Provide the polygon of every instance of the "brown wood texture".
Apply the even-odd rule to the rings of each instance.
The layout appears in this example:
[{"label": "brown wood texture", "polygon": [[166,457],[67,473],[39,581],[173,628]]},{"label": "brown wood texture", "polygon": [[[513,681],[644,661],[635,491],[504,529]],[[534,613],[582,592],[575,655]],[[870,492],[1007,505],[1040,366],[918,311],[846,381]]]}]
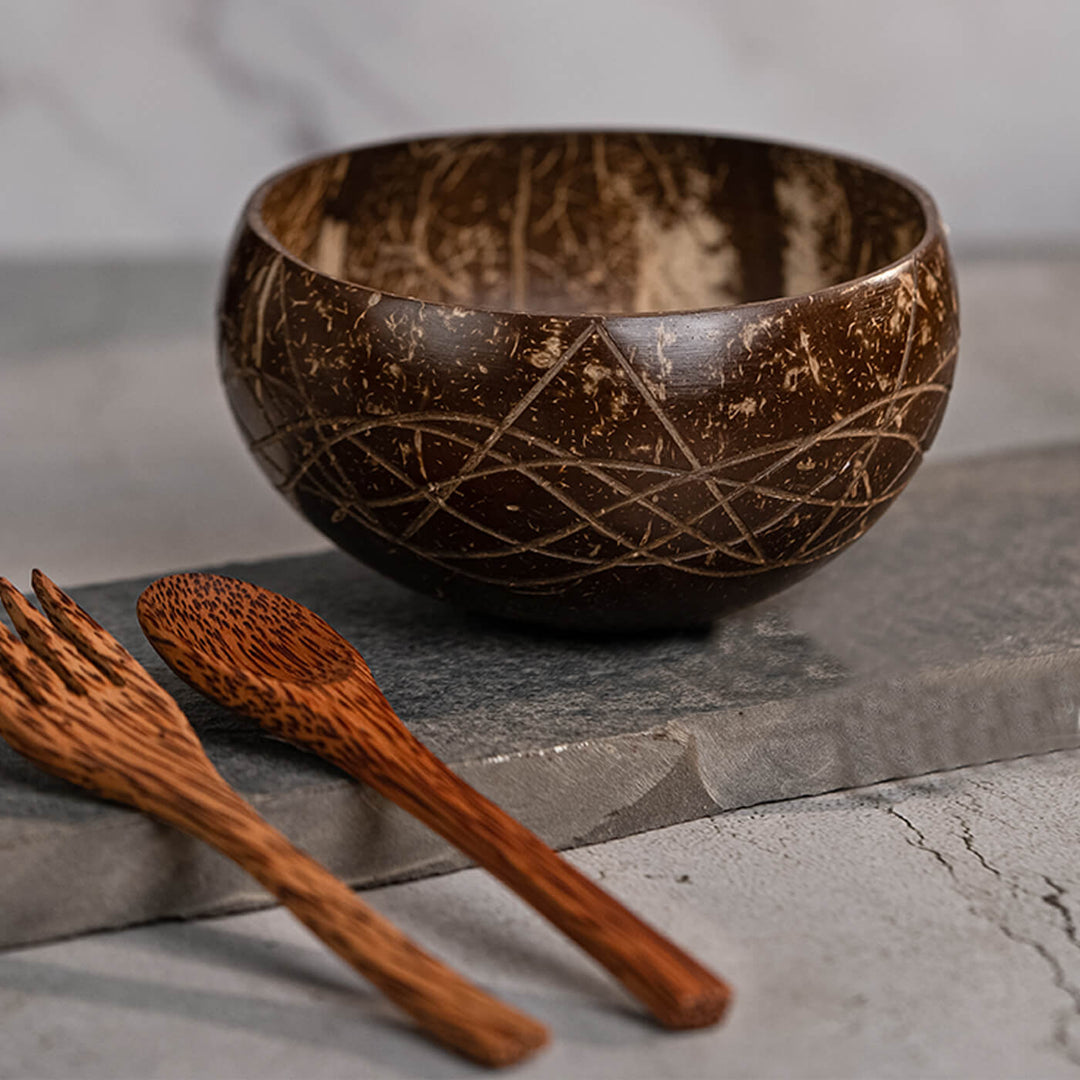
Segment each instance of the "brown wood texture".
[{"label": "brown wood texture", "polygon": [[147,587],[137,604],[140,623],[150,642],[177,674],[203,693],[257,721],[265,730],[324,757],[371,786],[430,826],[509,886],[606,967],[667,1027],[701,1027],[720,1020],[731,996],[727,985],[570,865],[531,832],[451,772],[406,729],[380,691],[361,655],[312,611],[274,592],[218,575],[191,573],[169,576]]},{"label": "brown wood texture", "polygon": [[179,707],[122,646],[37,570],[32,584],[48,617],[44,617],[8,582],[0,578],[0,596],[22,640],[0,626],[0,733],[18,751],[51,773],[108,798],[129,804],[215,846],[246,869],[332,949],[444,1044],[485,1065],[502,1066],[521,1060],[546,1042],[547,1030],[531,1018],[494,999],[426,953],[256,813],[217,773]]},{"label": "brown wood texture", "polygon": [[707,134],[627,131],[491,132],[355,148],[291,167],[262,184],[246,206],[230,251],[219,304],[220,366],[231,409],[255,459],[275,488],[339,547],[412,588],[479,612],[563,627],[609,631],[700,624],[788,587],[862,536],[902,492],[935,437],[950,390],[958,344],[958,308],[944,226],[930,196],[913,182],[875,166],[810,148]]}]

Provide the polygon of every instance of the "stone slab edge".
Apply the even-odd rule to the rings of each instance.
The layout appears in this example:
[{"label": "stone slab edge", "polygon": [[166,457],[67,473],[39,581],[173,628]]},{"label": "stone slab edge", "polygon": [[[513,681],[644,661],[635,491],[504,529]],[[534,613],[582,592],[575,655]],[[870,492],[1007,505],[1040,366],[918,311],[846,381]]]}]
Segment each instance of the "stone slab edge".
[{"label": "stone slab edge", "polygon": [[[603,841],[740,807],[992,761],[1080,746],[1080,649],[1076,649],[1019,659],[983,660],[955,670],[932,670],[901,680],[849,686],[838,692],[717,713],[686,716],[653,730],[474,761],[456,766],[465,778],[560,849]],[[0,874],[8,898],[0,925],[0,948],[169,917],[197,917],[267,906],[271,899],[239,869],[205,845],[135,813],[122,812],[92,826],[44,822],[19,844],[0,852]],[[433,833],[369,790],[344,779],[253,801],[271,821],[355,887],[444,873],[468,862]]]}]

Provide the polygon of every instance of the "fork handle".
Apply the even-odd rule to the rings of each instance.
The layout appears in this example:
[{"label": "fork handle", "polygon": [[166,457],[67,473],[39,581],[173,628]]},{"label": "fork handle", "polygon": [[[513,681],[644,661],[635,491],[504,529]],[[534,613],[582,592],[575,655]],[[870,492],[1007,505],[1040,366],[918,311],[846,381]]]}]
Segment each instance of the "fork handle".
[{"label": "fork handle", "polygon": [[526,1015],[492,997],[419,948],[393,924],[381,916],[324,867],[294,845],[230,789],[223,789],[214,802],[212,816],[188,810],[176,814],[161,806],[154,812],[213,846],[247,870],[320,939],[440,1041],[481,1064],[497,1067],[520,1061],[548,1041],[546,1028]]},{"label": "fork handle", "polygon": [[375,742],[372,738],[337,739],[319,747],[317,751],[418,818],[507,885],[604,966],[666,1026],[677,1029],[708,1026],[722,1018],[732,996],[729,986],[571,865],[517,820],[463,781],[404,727],[388,703],[381,703],[380,728],[394,733],[391,754],[374,756]]}]

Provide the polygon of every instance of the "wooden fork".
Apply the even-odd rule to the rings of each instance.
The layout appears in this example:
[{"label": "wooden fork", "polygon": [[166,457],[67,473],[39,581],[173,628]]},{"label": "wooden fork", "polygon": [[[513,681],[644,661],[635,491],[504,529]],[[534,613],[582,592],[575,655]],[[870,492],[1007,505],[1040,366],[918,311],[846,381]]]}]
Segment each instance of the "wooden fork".
[{"label": "wooden fork", "polygon": [[0,577],[0,597],[20,637],[0,624],[0,733],[16,750],[48,771],[104,797],[126,803],[205,841],[244,867],[322,940],[418,1022],[429,1034],[473,1060],[492,1066],[510,1065],[547,1042],[546,1028],[487,994],[424,952],[342,883],[265,821],[224,780],[214,768],[180,708],[125,649],[40,571],[33,571],[33,585],[47,619],[6,580]]}]

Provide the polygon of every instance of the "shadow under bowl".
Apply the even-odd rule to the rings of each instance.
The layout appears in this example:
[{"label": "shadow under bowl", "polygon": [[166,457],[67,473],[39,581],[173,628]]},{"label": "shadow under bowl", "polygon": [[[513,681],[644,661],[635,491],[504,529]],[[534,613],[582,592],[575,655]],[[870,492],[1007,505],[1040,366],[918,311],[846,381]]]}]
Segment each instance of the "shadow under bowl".
[{"label": "shadow under bowl", "polygon": [[862,535],[904,487],[936,434],[951,384],[959,334],[954,279],[941,219],[926,191],[892,172],[822,151],[745,139],[696,134],[568,131],[429,138],[350,150],[295,166],[261,184],[246,206],[233,242],[220,301],[220,360],[231,408],[256,460],[280,492],[340,547],[402,583],[476,611],[566,628],[624,630],[698,624],[789,586]]}]

